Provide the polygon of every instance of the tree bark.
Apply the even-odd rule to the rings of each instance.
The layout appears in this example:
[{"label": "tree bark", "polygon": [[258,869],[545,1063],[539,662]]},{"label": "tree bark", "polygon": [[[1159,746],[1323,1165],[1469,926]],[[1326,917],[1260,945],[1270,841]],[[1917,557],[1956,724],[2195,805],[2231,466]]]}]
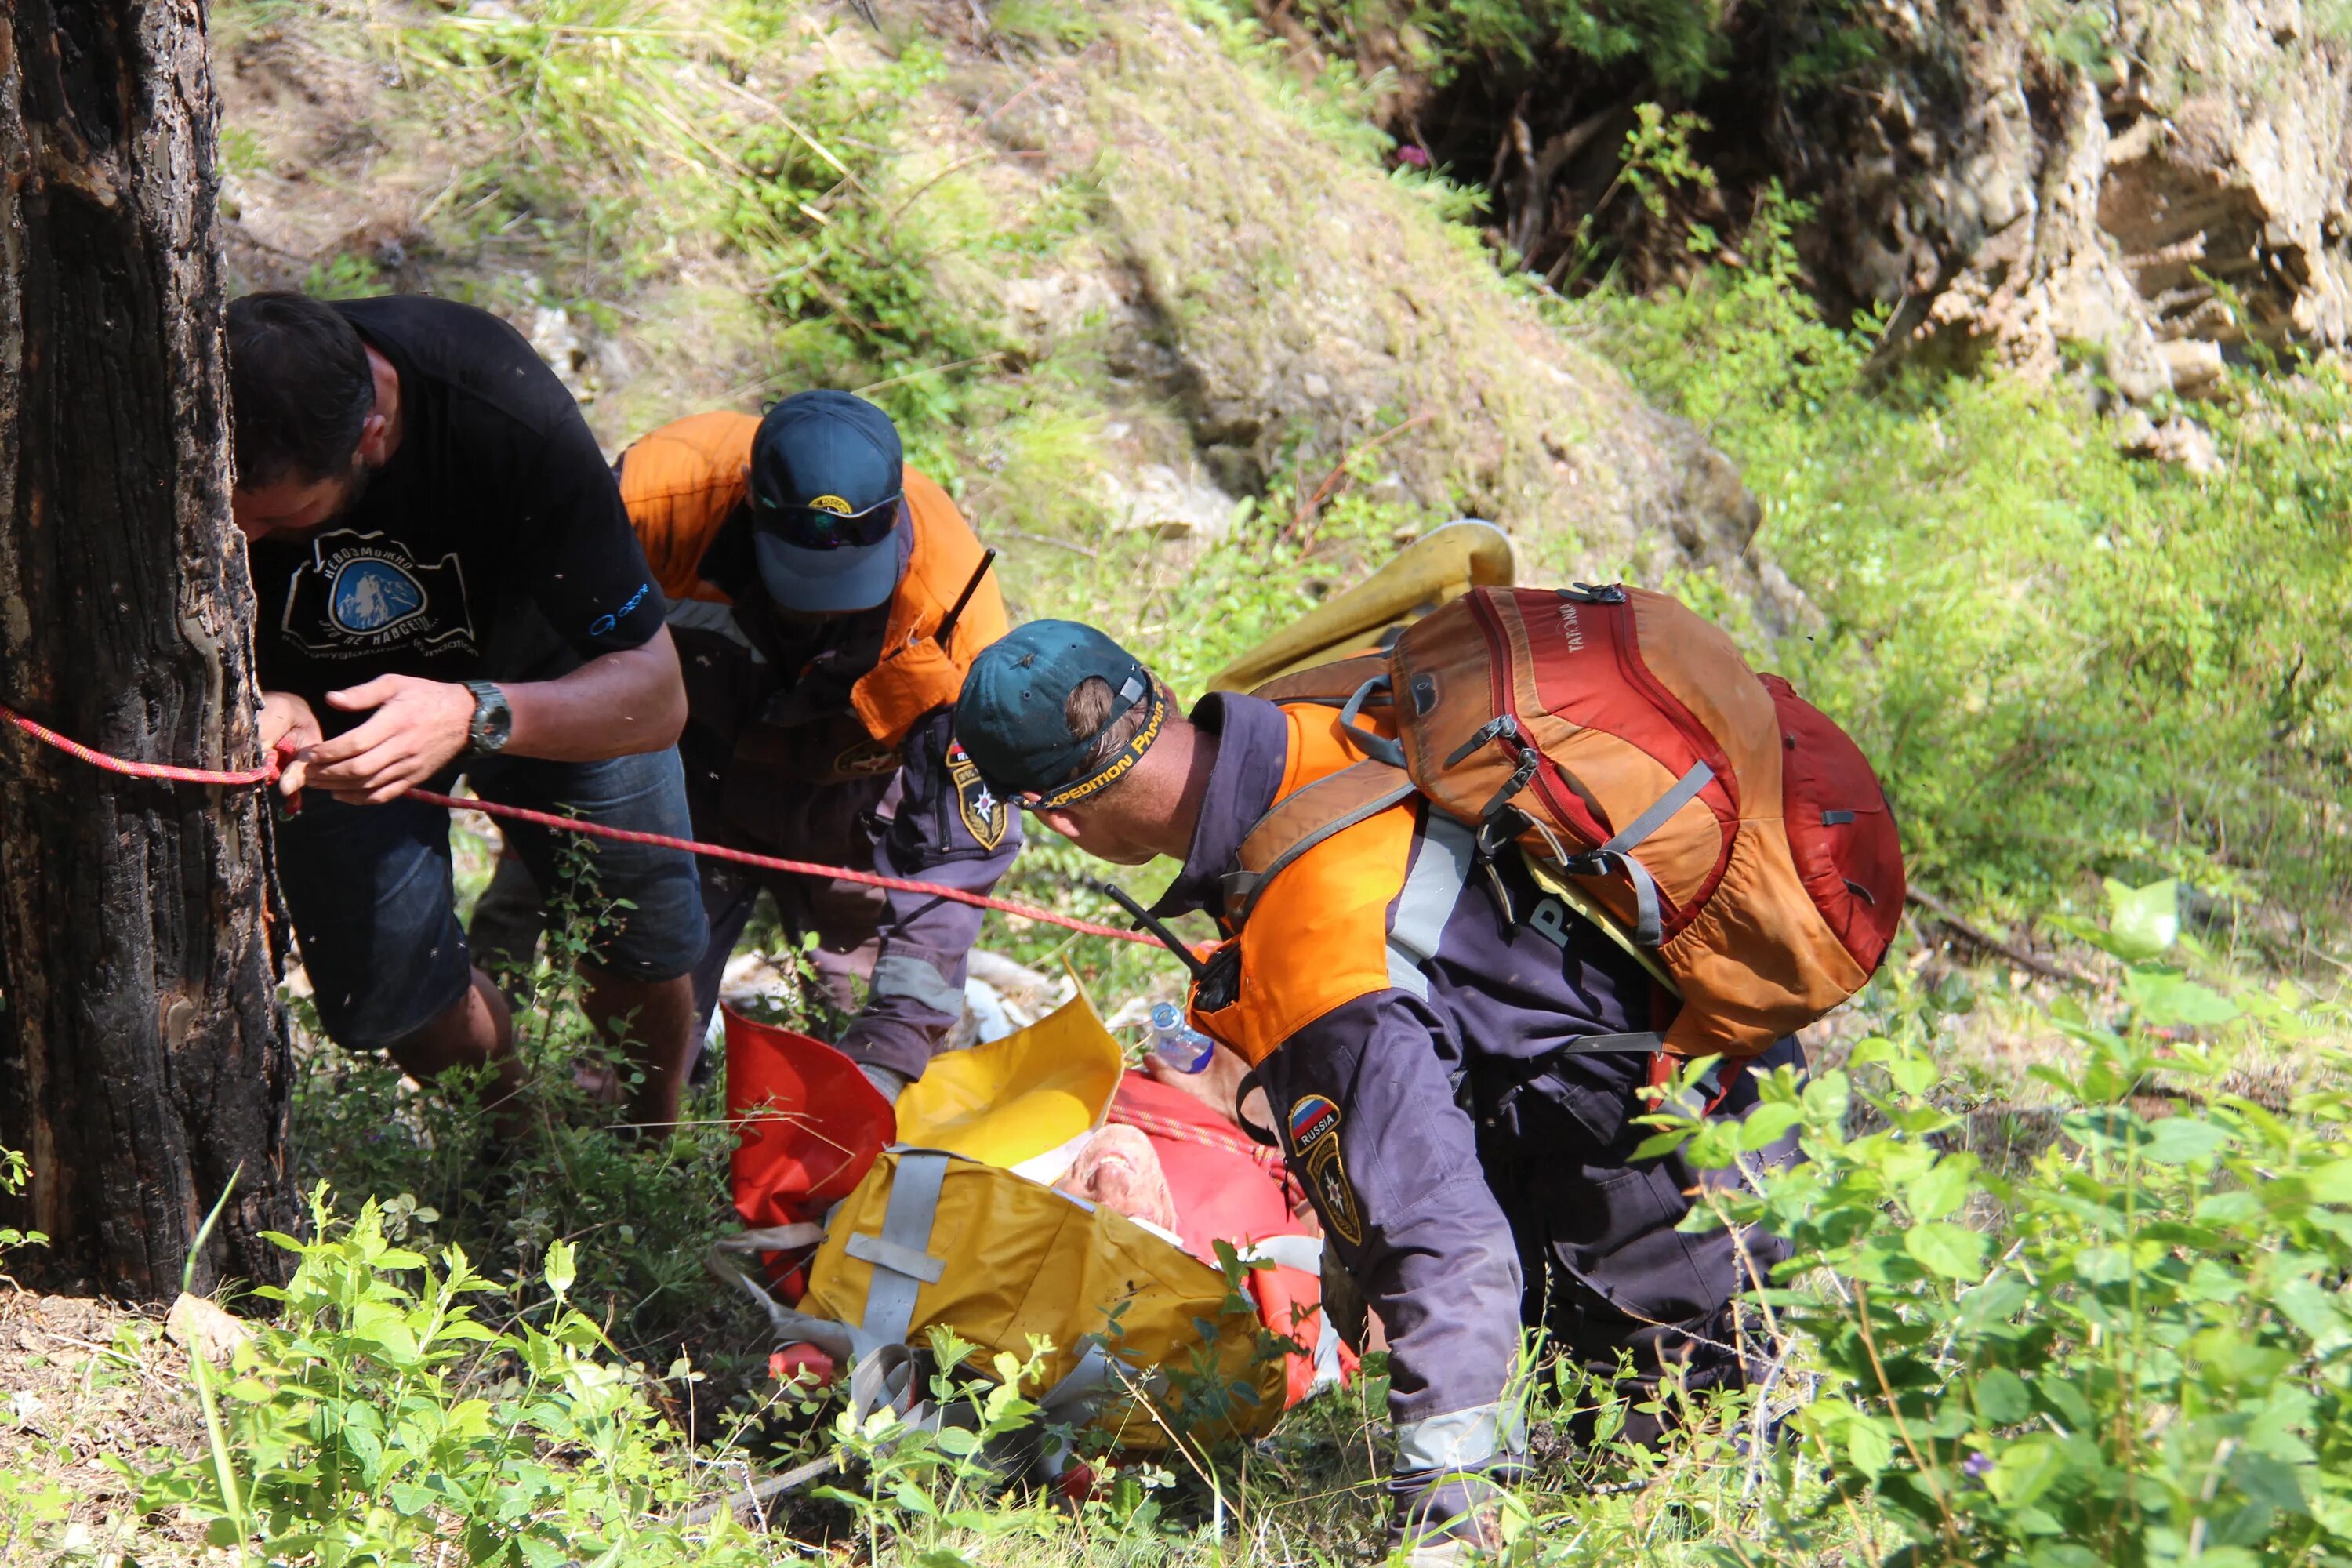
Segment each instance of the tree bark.
[{"label": "tree bark", "polygon": [[[14,0],[0,8],[0,700],[100,751],[134,759],[227,769],[258,763],[250,649],[253,602],[241,544],[230,523],[223,271],[216,238],[216,117],[201,0]],[[100,772],[0,726],[0,1143],[29,1153],[32,1177],[23,1196],[0,1201],[0,1220],[47,1232],[49,1246],[12,1252],[5,1267],[25,1282],[151,1300],[172,1296],[205,1213],[236,1173],[235,1194],[194,1273],[198,1285],[281,1278],[285,1255],[260,1237],[295,1217],[287,1157],[291,1068],[267,911],[270,845],[262,791],[142,782]]]}]

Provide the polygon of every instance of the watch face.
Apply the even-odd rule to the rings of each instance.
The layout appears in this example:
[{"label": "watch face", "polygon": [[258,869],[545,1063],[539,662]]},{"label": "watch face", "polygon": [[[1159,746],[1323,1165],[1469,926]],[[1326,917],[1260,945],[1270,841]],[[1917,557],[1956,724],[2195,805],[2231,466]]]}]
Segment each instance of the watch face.
[{"label": "watch face", "polygon": [[470,688],[476,692],[477,705],[471,727],[471,739],[474,748],[480,752],[494,753],[503,749],[510,737],[512,720],[511,710],[502,693],[487,682]]}]

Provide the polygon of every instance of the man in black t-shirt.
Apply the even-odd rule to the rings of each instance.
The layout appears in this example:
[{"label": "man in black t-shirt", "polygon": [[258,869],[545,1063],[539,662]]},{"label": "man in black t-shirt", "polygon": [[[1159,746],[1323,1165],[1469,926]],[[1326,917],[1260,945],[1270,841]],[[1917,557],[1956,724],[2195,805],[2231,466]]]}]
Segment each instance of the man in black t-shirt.
[{"label": "man in black t-shirt", "polygon": [[[247,542],[258,605],[257,662],[264,694],[263,740],[298,745],[280,788],[311,793],[278,835],[279,876],[323,1026],[346,1047],[383,1049],[420,1081],[455,1067],[494,1067],[509,1127],[519,1125],[522,1080],[505,999],[472,965],[454,909],[446,813],[408,796],[416,786],[446,791],[462,770],[481,797],[582,816],[625,828],[686,837],[689,819],[676,745],[687,705],[665,610],[603,457],[567,391],[516,331],[486,311],[419,296],[329,303],[268,292],[236,300],[227,313],[237,479],[232,513]],[[706,939],[696,874],[688,854],[513,826],[508,837],[549,887],[562,886],[571,847],[590,844],[594,906],[611,910],[583,967],[588,1015],[601,1037],[625,1020],[640,1079],[631,1120],[654,1126],[674,1122],[693,1015],[689,973]]]}]

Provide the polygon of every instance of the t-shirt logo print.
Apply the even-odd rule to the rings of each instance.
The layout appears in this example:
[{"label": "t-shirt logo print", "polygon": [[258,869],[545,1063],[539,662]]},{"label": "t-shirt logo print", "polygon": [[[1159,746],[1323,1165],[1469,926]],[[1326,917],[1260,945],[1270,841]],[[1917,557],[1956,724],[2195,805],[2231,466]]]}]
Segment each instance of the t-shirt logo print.
[{"label": "t-shirt logo print", "polygon": [[386,560],[361,559],[345,563],[336,573],[329,592],[331,617],[337,626],[354,635],[384,632],[410,616],[423,613],[426,600],[423,588],[404,569]]},{"label": "t-shirt logo print", "polygon": [[356,658],[396,649],[421,654],[473,654],[478,651],[462,567],[455,552],[430,564],[417,563],[405,542],[380,532],[337,530],[320,535],[313,542],[311,556],[292,575],[280,629],[285,639],[314,658]]}]

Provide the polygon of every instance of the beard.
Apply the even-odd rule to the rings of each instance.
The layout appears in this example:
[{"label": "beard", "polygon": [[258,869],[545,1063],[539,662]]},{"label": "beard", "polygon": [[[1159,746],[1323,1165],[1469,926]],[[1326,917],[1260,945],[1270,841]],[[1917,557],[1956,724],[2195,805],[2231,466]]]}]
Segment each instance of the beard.
[{"label": "beard", "polygon": [[341,521],[355,510],[369,491],[382,468],[382,464],[371,464],[354,455],[352,469],[345,480],[343,492],[336,508],[321,524]]}]

